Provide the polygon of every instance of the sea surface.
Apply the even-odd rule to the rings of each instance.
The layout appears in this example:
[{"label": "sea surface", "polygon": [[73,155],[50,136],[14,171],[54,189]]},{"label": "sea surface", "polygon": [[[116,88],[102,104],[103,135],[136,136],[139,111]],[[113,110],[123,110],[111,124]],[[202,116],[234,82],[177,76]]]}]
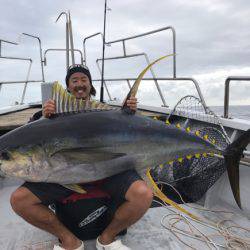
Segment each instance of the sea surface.
[{"label": "sea surface", "polygon": [[[229,107],[229,117],[235,118],[239,118],[243,119],[250,120],[250,105],[245,105],[239,106],[233,105]],[[224,112],[224,107],[222,106],[210,106],[210,109],[216,113],[217,115],[222,116],[223,116]]]}]

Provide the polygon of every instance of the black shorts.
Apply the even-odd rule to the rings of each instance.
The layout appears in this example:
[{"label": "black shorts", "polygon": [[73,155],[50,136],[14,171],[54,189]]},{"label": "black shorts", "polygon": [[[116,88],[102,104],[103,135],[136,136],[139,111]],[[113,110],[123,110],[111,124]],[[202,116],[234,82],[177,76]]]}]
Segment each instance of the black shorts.
[{"label": "black shorts", "polygon": [[[116,203],[121,203],[125,201],[125,195],[131,184],[138,180],[143,180],[135,170],[129,170],[107,178],[102,181],[100,187],[103,190],[107,192]],[[71,195],[75,192],[66,188],[62,185],[53,183],[29,182],[25,182],[21,187],[25,187],[41,200],[41,203],[47,206],[54,203],[59,202]],[[81,185],[85,190],[85,186],[91,185],[91,183]]]}]

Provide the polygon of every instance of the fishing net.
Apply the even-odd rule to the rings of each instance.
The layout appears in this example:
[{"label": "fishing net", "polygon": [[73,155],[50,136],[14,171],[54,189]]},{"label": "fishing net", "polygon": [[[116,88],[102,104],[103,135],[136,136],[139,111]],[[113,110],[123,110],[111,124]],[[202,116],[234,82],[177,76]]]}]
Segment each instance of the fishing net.
[{"label": "fishing net", "polygon": [[[176,188],[183,197],[185,202],[194,202],[199,200],[206,192],[219,178],[223,174],[226,169],[224,163],[224,159],[209,155],[200,155],[198,158],[194,156],[190,159],[183,159],[183,162],[176,161],[171,164],[167,164],[163,166],[158,166],[151,170],[151,174],[154,179],[159,185],[164,193],[171,199],[177,202],[181,202],[175,192],[168,187],[160,184],[161,183],[166,182]],[[212,112],[209,108],[204,106],[198,98],[193,96],[186,96],[179,101],[167,118],[167,121],[170,121],[171,125],[169,126],[175,126],[195,132],[199,137],[206,137],[207,140],[214,143],[222,149],[226,148],[229,142],[229,139],[224,128],[223,127],[218,116]]]}]

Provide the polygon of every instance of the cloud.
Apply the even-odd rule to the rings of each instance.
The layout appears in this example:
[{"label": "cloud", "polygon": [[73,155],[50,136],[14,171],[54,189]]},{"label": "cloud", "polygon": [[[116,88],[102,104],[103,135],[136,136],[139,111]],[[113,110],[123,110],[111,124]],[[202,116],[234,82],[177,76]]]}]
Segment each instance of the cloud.
[{"label": "cloud", "polygon": [[[106,40],[109,41],[146,32],[171,25],[176,28],[177,46],[177,76],[194,77],[200,81],[203,94],[210,105],[223,105],[224,80],[231,74],[242,75],[249,75],[250,41],[250,2],[246,0],[233,1],[229,0],[206,0],[202,1],[194,0],[186,1],[182,0],[152,1],[148,0],[122,1],[109,0],[108,5],[112,10],[107,12],[107,27]],[[2,10],[0,18],[0,38],[17,42],[18,35],[23,32],[39,36],[42,41],[43,50],[50,48],[65,48],[65,18],[63,17],[55,24],[55,20],[61,11],[71,10],[75,47],[82,50],[83,38],[92,34],[103,30],[103,17],[104,1],[100,0],[71,1],[61,0],[39,0],[35,1],[27,0],[22,0],[14,2],[9,0],[0,0]],[[146,38],[140,38],[126,42],[127,54],[146,52],[151,61],[160,56],[172,52],[172,36],[170,30],[157,34],[151,35]],[[41,79],[41,68],[39,58],[39,50],[37,41],[27,37],[22,37],[19,46],[3,44],[1,52],[4,55],[32,58],[33,62],[31,71],[30,79]],[[145,67],[145,59],[139,57],[131,59],[126,62],[122,60],[107,61],[105,75],[111,77],[119,78],[127,72],[129,76],[134,77]],[[65,53],[51,52],[48,56],[48,64],[45,68],[45,76],[47,81],[59,80],[64,83],[65,69]],[[0,80],[13,79],[22,79],[26,77],[27,63],[0,60]],[[87,41],[87,61],[94,78],[100,78],[95,62],[96,58],[100,58],[102,54],[101,37],[97,37]],[[231,95],[232,103],[249,104],[248,95],[249,91],[247,84],[233,83],[231,88],[235,95]],[[163,86],[164,95],[176,95],[188,93],[187,83],[179,84],[169,83],[168,88]],[[160,77],[167,77],[172,76],[172,60],[167,60],[154,67],[155,74]],[[145,95],[145,103],[159,103],[158,93],[152,95],[153,89],[144,83],[146,87],[139,93]],[[110,47],[106,47],[106,57],[123,55],[123,49],[122,44],[114,44]],[[119,89],[119,84],[115,85],[114,90],[109,90],[114,94],[119,93],[117,98],[124,96],[118,91],[127,92],[126,84]],[[40,95],[39,91],[34,90],[34,95]],[[171,103],[175,100],[168,97]],[[235,85],[239,86],[233,91]],[[4,94],[2,90],[0,97]],[[78,56],[76,61],[80,61]]]}]

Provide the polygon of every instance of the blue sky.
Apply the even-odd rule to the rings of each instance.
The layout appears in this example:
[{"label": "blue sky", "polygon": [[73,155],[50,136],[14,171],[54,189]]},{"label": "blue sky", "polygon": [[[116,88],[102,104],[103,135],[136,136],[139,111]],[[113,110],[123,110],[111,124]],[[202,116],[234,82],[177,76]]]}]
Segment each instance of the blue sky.
[{"label": "blue sky", "polygon": [[[250,28],[250,2],[246,0],[205,0],[201,1],[195,0],[186,1],[182,0],[167,0],[163,1],[137,0],[118,1],[108,0],[108,5],[111,10],[107,12],[107,31],[106,40],[109,41],[142,33],[167,26],[172,26],[176,29],[177,41],[177,77],[193,77],[199,81],[203,95],[209,105],[223,105],[225,79],[230,75],[250,75]],[[60,12],[70,10],[72,18],[75,47],[82,50],[82,41],[84,37],[103,30],[103,16],[104,0],[77,0],[33,1],[29,0],[13,1],[0,0],[1,7],[0,26],[0,39],[20,42],[18,46],[4,44],[2,48],[2,56],[14,56],[32,58],[33,62],[29,79],[41,79],[39,56],[37,42],[32,39],[18,36],[23,32],[38,36],[42,39],[43,50],[50,48],[65,48],[65,19],[61,18],[56,24],[55,21]],[[128,53],[136,53],[147,52],[151,61],[162,55],[170,53],[172,48],[170,32],[164,32],[158,35],[127,42]],[[106,63],[105,76],[118,78],[128,76],[135,77],[145,66],[144,58],[135,58],[127,61],[121,60]],[[57,52],[48,54],[45,70],[46,81],[58,80],[64,83],[65,69],[65,55]],[[2,59],[0,63],[0,81],[9,80],[25,80],[29,64]],[[161,87],[168,103],[173,104],[180,97],[187,94],[196,94],[190,82],[160,82]],[[94,78],[100,78],[96,67],[95,60],[101,57],[101,40],[99,36],[87,42],[87,62]],[[233,82],[231,89],[230,104],[250,104],[250,82],[239,83]],[[142,83],[139,94],[139,101],[146,104],[160,105],[153,83]],[[10,104],[19,99],[22,86],[12,86],[11,88],[4,86],[0,94],[0,106],[4,103]],[[172,61],[168,60],[154,67],[157,76],[171,76],[172,68]],[[114,86],[111,91],[112,97],[123,98],[129,89],[124,82]],[[40,95],[40,89],[38,84],[28,89],[26,101],[38,100]],[[106,56],[118,56],[122,54],[122,47],[118,45],[106,48]]]}]

